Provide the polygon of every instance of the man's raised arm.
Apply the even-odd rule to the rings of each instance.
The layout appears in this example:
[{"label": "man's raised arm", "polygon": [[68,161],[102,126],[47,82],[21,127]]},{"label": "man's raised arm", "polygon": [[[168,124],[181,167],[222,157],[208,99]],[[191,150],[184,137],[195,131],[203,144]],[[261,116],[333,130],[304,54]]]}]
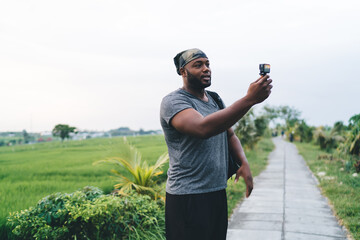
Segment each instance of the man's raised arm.
[{"label": "man's raised arm", "polygon": [[171,125],[180,132],[199,138],[208,138],[225,131],[230,128],[242,117],[243,117],[252,106],[265,100],[270,95],[272,86],[268,74],[256,80],[255,82],[251,83],[246,96],[238,100],[228,107],[205,117],[192,108],[186,109],[176,114],[171,121]]}]

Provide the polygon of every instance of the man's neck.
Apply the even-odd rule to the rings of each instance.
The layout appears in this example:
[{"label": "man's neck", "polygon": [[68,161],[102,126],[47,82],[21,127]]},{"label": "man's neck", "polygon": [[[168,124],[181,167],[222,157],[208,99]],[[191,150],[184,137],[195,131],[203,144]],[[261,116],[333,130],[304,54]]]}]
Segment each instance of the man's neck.
[{"label": "man's neck", "polygon": [[196,97],[203,101],[207,102],[208,101],[207,94],[206,96],[205,91],[202,87],[202,89],[196,89],[188,87],[184,85],[182,88],[184,90]]}]

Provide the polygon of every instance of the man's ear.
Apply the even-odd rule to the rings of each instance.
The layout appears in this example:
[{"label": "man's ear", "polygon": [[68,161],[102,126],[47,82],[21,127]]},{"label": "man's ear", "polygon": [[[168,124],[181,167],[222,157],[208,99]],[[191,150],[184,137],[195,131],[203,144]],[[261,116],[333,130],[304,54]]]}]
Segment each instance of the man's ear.
[{"label": "man's ear", "polygon": [[181,75],[181,76],[186,77],[186,72],[184,68],[185,67],[183,67],[179,69],[179,71]]}]

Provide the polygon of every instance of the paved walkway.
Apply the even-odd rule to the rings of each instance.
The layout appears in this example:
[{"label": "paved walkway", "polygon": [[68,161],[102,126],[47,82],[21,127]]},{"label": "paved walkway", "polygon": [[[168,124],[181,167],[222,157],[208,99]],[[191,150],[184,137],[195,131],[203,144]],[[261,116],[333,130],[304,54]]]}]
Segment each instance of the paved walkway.
[{"label": "paved walkway", "polygon": [[326,199],[321,195],[320,191],[317,187],[317,181],[306,165],[303,159],[298,153],[295,145],[285,141],[278,137],[273,140],[276,146],[275,150],[269,155],[269,164],[266,169],[254,180],[254,189],[250,197],[244,200],[235,210],[229,222],[228,235],[227,240],[303,240],[346,240],[346,234],[338,223],[331,210]]}]

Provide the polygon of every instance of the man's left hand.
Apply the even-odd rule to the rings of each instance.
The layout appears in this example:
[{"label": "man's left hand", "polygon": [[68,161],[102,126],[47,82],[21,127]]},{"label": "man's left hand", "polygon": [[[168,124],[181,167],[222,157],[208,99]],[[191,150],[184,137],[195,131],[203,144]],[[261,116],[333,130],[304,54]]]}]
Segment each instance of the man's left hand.
[{"label": "man's left hand", "polygon": [[246,163],[247,164],[242,164],[242,166],[237,170],[235,179],[235,183],[238,181],[240,176],[244,178],[244,180],[246,187],[246,197],[248,198],[250,195],[253,189],[253,180],[251,172],[248,164]]}]

